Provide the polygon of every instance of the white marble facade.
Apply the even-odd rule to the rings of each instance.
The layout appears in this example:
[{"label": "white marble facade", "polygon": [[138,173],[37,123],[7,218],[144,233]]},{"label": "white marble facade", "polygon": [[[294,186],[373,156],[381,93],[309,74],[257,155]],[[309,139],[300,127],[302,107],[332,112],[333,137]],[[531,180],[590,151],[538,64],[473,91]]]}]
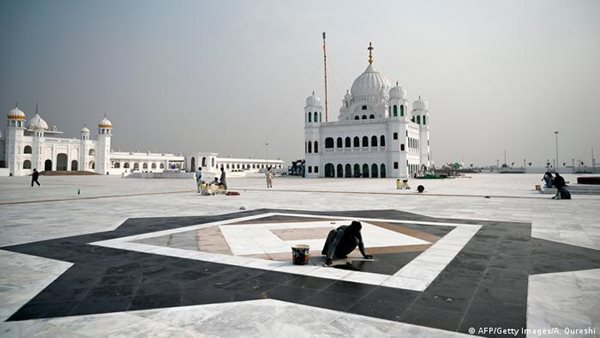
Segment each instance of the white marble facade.
[{"label": "white marble facade", "polygon": [[429,116],[428,103],[420,98],[413,102],[411,111],[407,98],[407,91],[397,84],[393,88],[387,78],[373,67],[372,49],[370,45],[369,50],[369,64],[364,72],[355,79],[350,90],[343,98],[337,121],[327,122],[321,101],[314,93],[306,99],[305,113],[305,141],[306,177],[391,177],[404,178],[430,167],[429,128]]},{"label": "white marble facade", "polygon": [[63,133],[55,126],[49,127],[47,122],[37,113],[28,121],[24,112],[16,107],[7,114],[7,123],[4,135],[0,132],[0,168],[7,168],[0,172],[6,175],[19,176],[30,175],[35,168],[39,171],[87,171],[112,175],[127,175],[134,172],[162,172],[166,170],[174,170],[187,169],[191,171],[201,166],[209,172],[217,173],[220,167],[232,172],[257,172],[268,167],[282,170],[284,162],[280,160],[219,158],[217,153],[193,153],[186,157],[180,154],[144,152],[113,151],[111,147],[113,123],[105,117],[98,124],[96,140],[90,138],[91,131],[85,126],[80,130],[80,139],[61,137]]}]

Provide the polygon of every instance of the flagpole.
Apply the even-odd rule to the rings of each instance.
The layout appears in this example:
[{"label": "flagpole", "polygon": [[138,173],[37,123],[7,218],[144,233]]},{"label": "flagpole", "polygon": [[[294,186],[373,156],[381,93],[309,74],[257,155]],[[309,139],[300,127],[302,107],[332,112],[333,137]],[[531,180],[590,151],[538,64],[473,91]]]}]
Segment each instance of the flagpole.
[{"label": "flagpole", "polygon": [[323,32],[323,45],[324,65],[324,75],[325,95],[325,108],[326,122],[328,122],[328,98],[327,77],[327,72],[326,51],[326,34],[327,33]]}]

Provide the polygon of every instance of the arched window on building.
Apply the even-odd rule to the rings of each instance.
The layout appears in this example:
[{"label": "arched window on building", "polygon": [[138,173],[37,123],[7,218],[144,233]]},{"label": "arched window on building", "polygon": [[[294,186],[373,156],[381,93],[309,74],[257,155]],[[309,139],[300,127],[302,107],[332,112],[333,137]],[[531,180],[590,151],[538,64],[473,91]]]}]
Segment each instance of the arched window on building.
[{"label": "arched window on building", "polygon": [[342,148],[343,146],[343,139],[340,137],[339,136],[336,140],[336,147],[338,148]]},{"label": "arched window on building", "polygon": [[130,164],[127,162],[126,161],[123,165],[124,170],[125,169],[129,169],[130,168]]},{"label": "arched window on building", "polygon": [[152,163],[151,165],[151,169],[157,169],[156,163]]},{"label": "arched window on building", "polygon": [[355,136],[357,137],[354,137],[353,142],[353,147],[360,147],[360,141],[359,137]]},{"label": "arched window on building", "polygon": [[165,168],[165,164],[164,163],[160,163],[159,169],[160,167],[160,169],[164,169]]},{"label": "arched window on building", "polygon": [[345,174],[344,176],[348,178],[348,177],[352,177],[352,168],[350,164],[346,164],[345,167]]},{"label": "arched window on building", "polygon": [[393,108],[393,115],[394,117],[398,116],[398,109],[397,105],[394,105]]},{"label": "arched window on building", "polygon": [[366,115],[362,115],[362,118],[363,120],[368,118],[367,117]]},{"label": "arched window on building", "polygon": [[371,167],[371,177],[375,178],[379,177],[378,172],[378,168],[377,164],[373,163]]},{"label": "arched window on building", "polygon": [[312,113],[310,112],[308,112],[308,122],[311,123],[312,121]]},{"label": "arched window on building", "polygon": [[386,136],[382,135],[380,137],[380,147],[385,147],[385,137]]},{"label": "arched window on building", "polygon": [[381,167],[380,172],[380,177],[382,178],[386,178],[386,168],[385,164],[381,164],[380,169]]},{"label": "arched window on building", "polygon": [[417,124],[421,124],[421,117],[419,114],[416,119],[417,123]]},{"label": "arched window on building", "polygon": [[148,163],[143,163],[142,168],[145,170],[149,169],[148,168]]},{"label": "arched window on building", "polygon": [[360,169],[360,165],[358,164],[354,164],[353,173],[353,177],[359,177],[361,176]]},{"label": "arched window on building", "polygon": [[88,153],[89,156],[95,156],[96,152],[95,153],[95,149],[90,149]]},{"label": "arched window on building", "polygon": [[196,169],[196,162],[195,157],[192,157],[191,160],[191,170],[189,171],[195,171]]},{"label": "arched window on building", "polygon": [[354,119],[357,120],[361,119],[360,118],[357,114]]},{"label": "arched window on building", "polygon": [[32,152],[32,147],[30,145],[26,145],[24,148],[24,154],[31,154]]},{"label": "arched window on building", "polygon": [[312,153],[312,142],[310,141],[308,141],[308,148],[307,146],[308,153]]},{"label": "arched window on building", "polygon": [[[121,165],[121,163],[119,162],[115,162],[114,164],[114,168],[119,169],[120,169]],[[76,161],[71,161],[74,162]]]},{"label": "arched window on building", "polygon": [[206,157],[203,157],[201,162],[201,166],[204,167],[208,166],[206,164]]},{"label": "arched window on building", "polygon": [[[78,161],[74,160],[72,160],[71,163],[71,171],[78,171]],[[120,163],[118,162],[115,163],[115,168],[119,168]]]},{"label": "arched window on building", "polygon": [[29,160],[25,160],[23,163],[23,169],[31,169],[31,161]]},{"label": "arched window on building", "polygon": [[333,148],[334,146],[334,141],[332,137],[329,137],[325,139],[325,148],[328,149]]},{"label": "arched window on building", "polygon": [[323,113],[319,112],[319,122],[322,122],[322,114]]},{"label": "arched window on building", "polygon": [[343,168],[342,164],[338,164],[336,169],[338,170],[336,170],[337,176],[338,178],[342,178],[343,176]]},{"label": "arched window on building", "polygon": [[369,117],[369,119],[374,119],[375,117],[372,113]]},{"label": "arched window on building", "polygon": [[318,141],[315,141],[314,144],[314,153],[318,153],[319,152],[318,145]]},{"label": "arched window on building", "polygon": [[325,177],[335,177],[335,172],[334,165],[331,163],[327,163],[325,166]]},{"label": "arched window on building", "polygon": [[404,105],[400,105],[400,116],[403,117],[404,115]]},{"label": "arched window on building", "polygon": [[368,142],[369,143],[368,137],[367,136],[363,136],[362,141],[362,147],[367,147],[369,146]]},{"label": "arched window on building", "polygon": [[319,122],[318,120],[318,116],[317,114],[319,113],[315,112],[314,111],[313,120],[315,122]]},{"label": "arched window on building", "polygon": [[371,146],[373,147],[377,147],[378,145],[378,141],[377,136],[372,136],[371,139]]},{"label": "arched window on building", "polygon": [[362,177],[366,178],[370,177],[369,174],[369,165],[367,164],[363,164],[362,173]]},{"label": "arched window on building", "polygon": [[133,169],[134,170],[136,171],[139,170],[139,163],[136,162],[135,164],[134,162]]},{"label": "arched window on building", "polygon": [[422,122],[423,125],[426,125],[426,117],[427,116],[423,115]]},{"label": "arched window on building", "polygon": [[346,148],[350,148],[351,146],[351,141],[350,137],[346,137],[345,140],[345,146]]}]

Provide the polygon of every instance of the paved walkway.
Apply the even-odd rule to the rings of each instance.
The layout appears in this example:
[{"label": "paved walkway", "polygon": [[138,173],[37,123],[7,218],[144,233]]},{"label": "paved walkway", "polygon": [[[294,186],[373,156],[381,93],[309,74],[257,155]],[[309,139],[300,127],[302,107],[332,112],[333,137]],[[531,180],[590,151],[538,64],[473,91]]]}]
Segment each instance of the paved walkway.
[{"label": "paved walkway", "polygon": [[[598,336],[600,296],[600,214],[597,196],[574,196],[572,201],[556,201],[532,191],[540,175],[479,175],[451,180],[410,180],[410,186],[425,185],[425,195],[395,190],[394,179],[322,179],[276,178],[273,189],[266,190],[263,178],[230,178],[231,189],[242,192],[240,196],[198,196],[187,180],[150,180],[95,176],[81,177],[43,177],[41,188],[28,188],[28,178],[0,178],[0,211],[2,216],[0,249],[0,311],[2,336],[30,336],[36,333],[48,336],[148,335],[195,336],[338,336],[431,336],[468,334],[472,326],[480,336],[495,335],[479,328],[489,326],[522,329],[557,329],[595,327]],[[218,248],[186,239],[199,233],[236,247],[223,226],[234,219],[273,217],[280,214],[328,218],[339,223],[347,219],[360,219],[373,225],[373,241],[377,232],[387,231],[428,240],[429,247],[410,246],[418,240],[381,242],[375,248],[378,265],[339,269],[312,268],[304,272],[282,261],[224,253]],[[284,226],[286,232],[274,231],[277,236],[314,236],[295,228],[308,228],[316,234],[329,224],[278,218],[260,231]],[[273,249],[286,238],[275,239],[263,246]],[[455,232],[476,225],[470,237]],[[436,255],[435,251],[455,248],[453,252]],[[242,230],[256,225],[237,225]]]}]

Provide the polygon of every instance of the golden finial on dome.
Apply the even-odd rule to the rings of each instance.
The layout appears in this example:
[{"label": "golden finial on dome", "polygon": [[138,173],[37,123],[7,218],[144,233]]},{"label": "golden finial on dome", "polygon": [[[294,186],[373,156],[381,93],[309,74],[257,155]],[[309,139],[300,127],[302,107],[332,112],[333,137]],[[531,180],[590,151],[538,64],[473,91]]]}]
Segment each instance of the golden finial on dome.
[{"label": "golden finial on dome", "polygon": [[370,41],[369,46],[367,49],[369,50],[369,61],[368,59],[369,64],[372,64],[373,62],[373,58],[372,51],[374,48],[373,49],[372,44]]}]

